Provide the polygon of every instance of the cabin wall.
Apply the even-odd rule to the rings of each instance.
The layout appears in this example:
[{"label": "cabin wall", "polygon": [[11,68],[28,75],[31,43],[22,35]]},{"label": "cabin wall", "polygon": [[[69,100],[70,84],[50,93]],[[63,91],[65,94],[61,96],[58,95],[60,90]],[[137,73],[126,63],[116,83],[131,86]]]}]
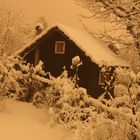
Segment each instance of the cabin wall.
[{"label": "cabin wall", "polygon": [[35,56],[36,50],[34,48],[33,50],[26,54],[25,56],[25,58],[23,54],[20,56],[24,58],[25,61],[26,59],[26,62],[34,65],[35,61]]},{"label": "cabin wall", "polygon": [[[62,73],[64,65],[67,70],[68,70],[69,74],[69,76],[73,76],[73,70],[70,69],[70,67],[72,63],[72,58],[78,55],[81,59],[83,64],[79,68],[79,72],[78,72],[80,80],[79,83],[79,85],[87,89],[88,93],[92,96],[96,98],[99,96],[101,89],[99,85],[98,86],[99,72],[99,68],[95,63],[91,62],[91,59],[87,56],[86,56],[84,52],[80,49],[60,31],[55,31],[55,32],[43,37],[36,45],[40,48],[39,53],[40,51],[40,60],[44,62],[44,66],[45,70],[51,72],[52,75],[57,77],[58,76]],[[63,54],[56,54],[55,51],[55,42],[58,41],[65,41],[65,53]],[[34,61],[32,58],[35,57],[35,50],[34,50],[25,58],[29,60],[28,61],[33,63],[34,64],[35,59]],[[30,58],[32,59],[32,60],[30,60]]]}]

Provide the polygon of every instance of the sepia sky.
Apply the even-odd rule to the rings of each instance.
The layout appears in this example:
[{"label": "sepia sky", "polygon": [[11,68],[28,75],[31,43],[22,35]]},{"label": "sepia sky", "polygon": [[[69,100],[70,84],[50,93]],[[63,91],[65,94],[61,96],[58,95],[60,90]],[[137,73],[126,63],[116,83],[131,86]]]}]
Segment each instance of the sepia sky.
[{"label": "sepia sky", "polygon": [[20,5],[23,9],[24,13],[25,11],[25,16],[27,17],[28,21],[33,22],[39,17],[41,16],[45,16],[48,22],[48,24],[56,23],[57,22],[70,25],[76,26],[80,26],[80,23],[78,17],[79,12],[79,8],[74,2],[74,0],[20,0],[18,1]]},{"label": "sepia sky", "polygon": [[[37,20],[39,17],[44,16],[46,19],[48,23],[48,25],[50,25],[54,23],[60,23],[65,24],[71,26],[78,27],[82,28],[83,27],[81,23],[79,18],[81,14],[86,15],[91,15],[88,10],[83,8],[80,6],[76,5],[75,0],[0,0],[0,2],[6,6],[9,5],[13,7],[15,9],[18,7],[19,10],[21,8],[22,11],[25,16],[25,21],[29,22],[29,24],[34,24]],[[102,25],[96,21],[89,19],[90,20],[82,19],[82,21],[84,20],[88,26],[88,27],[92,27],[94,31],[96,30],[99,31]]]}]

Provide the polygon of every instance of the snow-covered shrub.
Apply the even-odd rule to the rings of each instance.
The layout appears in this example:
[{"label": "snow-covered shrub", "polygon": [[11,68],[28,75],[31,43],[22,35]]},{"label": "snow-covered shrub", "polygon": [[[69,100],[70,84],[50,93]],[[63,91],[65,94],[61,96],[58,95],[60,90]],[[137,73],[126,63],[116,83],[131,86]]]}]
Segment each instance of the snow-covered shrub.
[{"label": "snow-covered shrub", "polygon": [[13,68],[14,64],[16,61],[17,60],[14,60],[11,58],[5,55],[4,55],[0,57],[0,87],[1,95],[5,95],[8,96],[10,92],[11,93],[13,92],[9,90],[15,90],[13,89],[17,87],[17,83],[13,77],[11,76],[14,72]]},{"label": "snow-covered shrub", "polygon": [[136,78],[138,79],[136,79],[139,86],[140,84],[140,73],[139,71]]},{"label": "snow-covered shrub", "polygon": [[123,68],[117,68],[115,71],[115,82],[113,83],[114,89],[114,97],[110,98],[109,100],[103,99],[102,98],[102,102],[106,104],[106,105],[110,107],[117,108],[121,111],[125,113],[129,113],[135,115],[136,115],[138,111],[139,93],[140,93],[139,90],[140,87],[137,81],[137,76],[134,72],[129,69]]},{"label": "snow-covered shrub", "polygon": [[33,103],[37,108],[41,108],[46,106],[46,102],[47,102],[46,98],[46,94],[44,90],[40,91],[37,91],[33,96],[33,102],[32,100]]},{"label": "snow-covered shrub", "polygon": [[129,89],[125,86],[121,84],[116,84],[114,87],[114,96],[116,97],[120,97],[125,95],[129,95],[128,90]]},{"label": "snow-covered shrub", "polygon": [[[138,132],[140,131],[140,128],[135,116],[132,111],[133,105],[133,101],[128,95],[120,97],[120,96],[115,98],[107,105],[104,104],[99,100],[94,99],[87,95],[86,90],[82,88],[77,86],[73,80],[73,79],[67,77],[67,71],[64,71],[60,77],[56,78],[50,76],[50,82],[48,86],[44,91],[38,92],[34,98],[38,97],[37,98],[34,103],[36,104],[36,106],[42,107],[51,108],[51,112],[53,112],[53,121],[63,127],[73,129],[78,132],[80,137],[82,135],[81,140],[87,140],[87,137],[89,140],[104,139],[123,139],[121,138],[127,139],[125,140],[130,139],[139,138]],[[138,120],[138,116],[137,114],[137,118]]]},{"label": "snow-covered shrub", "polygon": [[51,76],[50,79],[51,82],[45,90],[39,93],[36,93],[34,97],[34,104],[38,107],[39,107],[45,104],[46,107],[53,108],[55,111],[55,121],[59,123],[59,124],[66,125],[67,128],[76,128],[81,126],[84,125],[90,121],[91,121],[91,117],[93,108],[89,108],[90,104],[90,102],[86,101],[87,97],[88,99],[89,97],[86,92],[86,89],[79,87],[78,87],[73,78],[68,78],[68,74],[66,70],[64,70],[64,71],[61,76],[60,76],[56,78]]},{"label": "snow-covered shrub", "polygon": [[27,65],[19,59],[17,58],[13,58],[10,56],[2,55],[0,58],[0,91],[1,95],[18,99],[18,100],[29,101],[31,100],[34,93],[44,86],[42,82],[39,81],[36,77],[36,75],[45,75],[45,73],[42,68],[43,63],[41,62],[35,67],[31,66],[33,65],[27,64]]},{"label": "snow-covered shrub", "polygon": [[90,124],[90,125],[85,131],[84,135],[80,134],[82,135],[81,140],[100,140],[98,139],[103,140],[130,140],[139,139],[139,132],[138,132],[133,124],[129,123],[121,118],[116,118],[116,120],[105,119],[104,117],[99,117],[101,116],[97,115],[97,121]]},{"label": "snow-covered shrub", "polygon": [[43,63],[40,61],[38,65],[34,67],[30,64],[25,64],[19,63],[18,68],[19,66],[19,70],[15,70],[20,73],[21,73],[21,76],[19,77],[17,77],[16,81],[18,82],[19,86],[22,90],[21,91],[23,92],[19,92],[17,95],[17,97],[19,100],[28,101],[32,100],[33,95],[37,92],[41,90],[45,87],[47,86],[42,82],[39,80],[37,76],[45,76],[46,74],[43,69],[42,66],[43,68]]},{"label": "snow-covered shrub", "polygon": [[117,68],[115,72],[116,72],[115,87],[115,97],[121,96],[125,95],[134,96],[139,93],[139,85],[138,80],[139,82],[138,78],[139,80],[138,75],[140,74],[136,74],[132,71],[128,69],[121,68]]},{"label": "snow-covered shrub", "polygon": [[[118,68],[117,67],[115,71],[116,77],[116,84],[121,84],[128,87],[131,83],[131,79],[130,72],[128,69],[119,67]],[[133,79],[133,78],[132,77],[132,79]]]},{"label": "snow-covered shrub", "polygon": [[68,78],[68,74],[66,70],[60,76],[56,78],[48,74],[49,78],[45,78],[46,74],[42,68],[43,63],[41,61],[35,68],[30,64],[26,64],[18,59],[13,58],[5,56],[0,58],[0,94],[10,97],[12,96],[19,100],[30,101],[33,95],[33,104],[38,107],[45,107],[49,112],[50,118],[52,115],[52,121],[60,125],[60,126],[74,130],[82,136],[81,139],[85,140],[108,139],[112,140],[113,139],[140,139],[138,132],[140,131],[140,120],[139,116],[140,112],[140,90],[138,82],[138,73],[136,76],[132,71],[127,72],[123,72],[119,68],[120,77],[116,79],[115,86],[115,97],[108,100],[103,104],[102,100],[98,99],[98,100],[92,98],[87,94],[86,89],[79,87],[76,83],[74,78]]},{"label": "snow-covered shrub", "polygon": [[72,58],[72,64],[70,68],[73,70],[74,70],[75,75],[74,76],[75,82],[77,83],[79,79],[78,72],[79,66],[82,65],[82,62],[79,56],[74,56],[76,57]]},{"label": "snow-covered shrub", "polygon": [[124,95],[124,96],[114,98],[111,103],[110,106],[117,108],[122,107],[123,107],[127,108],[132,106],[132,103],[130,97],[128,95]]},{"label": "snow-covered shrub", "polygon": [[[114,85],[114,94],[116,98],[120,97],[122,98],[129,97],[131,101],[134,106],[136,105],[135,101],[137,100],[137,96],[140,92],[140,87],[138,83],[138,74],[136,74],[132,71],[130,69],[122,68],[117,68],[115,71],[116,77]],[[125,104],[125,101],[124,102]]]},{"label": "snow-covered shrub", "polygon": [[91,121],[92,121],[92,116],[94,107],[88,107],[90,106],[88,102],[85,101],[85,96],[88,96],[85,93],[84,89],[80,89],[80,88],[78,89],[74,89],[74,91],[70,93],[68,94],[70,95],[64,95],[68,97],[66,97],[59,99],[56,105],[57,109],[56,111],[57,111],[56,119],[58,123],[60,123],[67,128],[82,128],[86,127],[87,124]]},{"label": "snow-covered shrub", "polygon": [[81,64],[82,66],[82,64],[81,60],[79,56],[74,56],[76,57],[72,58],[72,64],[71,68],[73,69],[78,68]]},{"label": "snow-covered shrub", "polygon": [[18,95],[18,99],[20,100],[24,100],[28,101],[32,100],[32,97],[35,92],[39,91],[45,86],[41,81],[36,78],[37,75],[41,76],[45,76],[45,73],[42,68],[43,63],[41,62],[35,67],[31,66],[30,64],[26,65],[20,64],[20,69],[21,67],[20,72],[22,73],[22,77],[21,77],[16,80],[18,83],[23,92],[20,92]]},{"label": "snow-covered shrub", "polygon": [[[105,83],[102,87],[104,88],[105,92],[100,96],[100,100],[104,100],[102,99],[106,97],[106,95],[109,95],[109,97],[112,101],[114,98],[115,97],[119,97],[126,96],[126,95],[131,97],[134,96],[139,93],[139,87],[140,89],[139,82],[139,74],[140,73],[136,74],[131,70],[127,68],[125,68],[119,67],[115,68],[115,70],[110,67],[104,66],[103,66],[101,70],[101,72],[103,71]],[[107,71],[110,74],[108,75],[107,76]]]},{"label": "snow-covered shrub", "polygon": [[135,93],[135,96],[130,96],[128,92],[126,95],[122,91],[126,92],[124,87],[127,82],[123,85],[117,81],[118,86],[119,94],[116,93],[116,97],[107,101],[104,105],[99,98],[98,100],[92,98],[87,94],[86,90],[78,86],[75,82],[75,78],[68,78],[68,74],[66,70],[61,74],[63,75],[56,78],[50,75],[49,79],[44,78],[39,76],[38,80],[43,81],[41,82],[47,83],[47,87],[36,92],[33,98],[33,103],[38,107],[45,107],[48,111],[51,119],[51,123],[56,123],[63,127],[71,130],[82,140],[96,140],[101,139],[106,140],[110,139],[111,140],[126,139],[124,140],[136,139],[140,139],[139,133],[140,129],[139,114],[140,107],[139,103],[140,99],[140,95]]}]

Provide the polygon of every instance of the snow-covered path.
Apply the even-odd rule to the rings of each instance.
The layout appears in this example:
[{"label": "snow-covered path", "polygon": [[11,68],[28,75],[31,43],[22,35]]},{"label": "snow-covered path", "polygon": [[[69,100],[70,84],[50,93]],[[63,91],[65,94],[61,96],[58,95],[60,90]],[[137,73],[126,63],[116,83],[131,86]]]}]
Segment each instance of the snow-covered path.
[{"label": "snow-covered path", "polygon": [[51,127],[47,124],[49,123],[45,123],[47,120],[47,113],[45,113],[45,111],[38,109],[37,109],[31,104],[21,102],[10,100],[6,100],[5,103],[6,103],[4,111],[0,112],[0,140],[58,140],[65,139],[65,132],[60,129],[56,128],[49,128]]}]

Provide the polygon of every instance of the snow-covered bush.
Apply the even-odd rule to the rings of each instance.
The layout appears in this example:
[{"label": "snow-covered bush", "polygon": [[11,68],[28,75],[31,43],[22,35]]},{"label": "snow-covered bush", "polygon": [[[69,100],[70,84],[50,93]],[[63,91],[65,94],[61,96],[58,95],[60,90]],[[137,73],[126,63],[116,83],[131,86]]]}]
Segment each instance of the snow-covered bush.
[{"label": "snow-covered bush", "polygon": [[50,80],[47,88],[46,89],[36,93],[34,97],[34,104],[38,107],[45,107],[49,110],[51,110],[50,117],[52,116],[53,122],[58,124],[62,127],[72,130],[74,130],[74,133],[83,140],[87,140],[87,139],[91,140],[106,139],[106,140],[123,139],[127,140],[130,139],[138,139],[140,138],[139,134],[140,128],[138,113],[138,111],[136,111],[136,116],[133,112],[133,109],[140,110],[138,104],[136,109],[133,102],[139,102],[139,97],[138,95],[133,99],[130,98],[129,94],[126,95],[122,94],[124,96],[119,96],[113,99],[107,101],[108,104],[103,104],[100,99],[97,100],[87,95],[86,90],[76,85],[73,78],[68,78],[67,71],[64,71],[61,76],[57,77],[57,78],[50,76]]},{"label": "snow-covered bush", "polygon": [[[85,89],[82,88],[77,86],[74,81],[73,78],[68,78],[68,74],[67,71],[64,71],[61,76],[57,77],[59,78],[50,77],[51,82],[49,86],[43,91],[34,95],[34,104],[38,107],[42,106],[43,103],[44,105],[44,102],[47,107],[53,107],[55,111],[56,114],[55,119],[58,123],[67,125],[67,127],[73,128],[77,128],[80,122],[82,124],[87,122],[90,120],[91,114],[89,114],[93,111],[89,111],[92,109],[88,109],[89,104],[85,104],[87,103],[85,100],[88,96]],[[78,124],[75,123],[78,122]]]},{"label": "snow-covered bush", "polygon": [[137,80],[136,78],[138,84],[140,85],[140,72],[138,72],[137,76]]},{"label": "snow-covered bush", "polygon": [[[24,64],[20,59],[9,57],[5,55],[0,58],[0,90],[1,95],[15,98],[19,100],[28,101],[33,100],[34,105],[37,107],[43,107],[47,109],[51,118],[51,122],[59,124],[62,128],[63,127],[73,130],[84,140],[108,139],[112,140],[116,139],[140,139],[139,133],[140,129],[140,116],[139,118],[140,110],[140,95],[139,78],[139,74],[136,75],[131,71],[126,72],[126,70],[119,69],[116,73],[118,74],[116,78],[115,87],[115,98],[113,97],[108,100],[102,99],[94,99],[87,94],[86,89],[79,87],[76,82],[74,77],[69,78],[66,70],[58,77],[56,78],[47,73],[44,72],[42,68],[43,63],[41,61],[35,68],[30,64]],[[2,105],[0,100],[0,110]],[[111,86],[109,82],[107,86]]]},{"label": "snow-covered bush", "polygon": [[129,95],[128,90],[129,89],[125,86],[121,84],[116,84],[114,87],[114,93],[115,97],[120,97],[125,95]]},{"label": "snow-covered bush", "polygon": [[74,78],[76,83],[78,83],[79,78],[78,73],[79,66],[82,65],[82,62],[79,56],[74,56],[76,57],[72,58],[72,64],[70,68],[73,70],[74,70]]},{"label": "snow-covered bush", "polygon": [[33,96],[33,103],[37,108],[41,108],[46,106],[46,102],[47,102],[46,98],[46,94],[44,90],[40,91],[37,91]]},{"label": "snow-covered bush", "polygon": [[19,65],[20,69],[19,72],[23,74],[22,75],[19,79],[19,76],[18,79],[15,80],[17,81],[19,85],[22,90],[22,92],[19,92],[18,95],[17,94],[19,100],[23,100],[28,101],[32,100],[32,96],[33,96],[35,92],[39,91],[45,87],[45,86],[41,81],[36,78],[37,74],[39,76],[45,76],[45,73],[42,68],[43,63],[41,62],[35,67],[31,66],[33,65],[27,64],[29,65],[21,64]]},{"label": "snow-covered bush", "polygon": [[135,105],[136,107],[136,103],[138,99],[137,98],[140,93],[140,86],[138,82],[138,75],[140,74],[136,74],[132,71],[128,69],[122,68],[117,68],[115,72],[116,76],[115,82],[114,85],[114,93],[115,97],[114,101],[115,100],[117,99],[118,101],[122,99],[120,98],[123,98],[125,99],[126,96],[126,100],[124,100],[124,104],[125,104],[128,97],[131,102],[130,104],[131,108],[132,109]]},{"label": "snow-covered bush", "polygon": [[[105,81],[105,85],[104,83],[103,88],[105,89],[105,93],[103,93],[100,97],[100,99],[102,99],[108,94],[110,99],[113,99],[115,97],[121,97],[125,95],[131,96],[135,95],[134,96],[139,93],[139,74],[140,73],[136,74],[131,70],[127,68],[125,68],[119,67],[115,68],[115,70],[110,67],[103,66],[101,70],[103,70],[104,77]],[[110,75],[105,74],[107,73],[108,71]]]},{"label": "snow-covered bush", "polygon": [[118,68],[117,67],[115,71],[116,77],[116,83],[118,84],[119,83],[128,87],[128,85],[129,87],[132,82],[136,82],[136,74],[132,71],[128,69],[119,67]]},{"label": "snow-covered bush", "polygon": [[130,123],[130,125],[126,120],[122,120],[122,118],[119,119],[119,117],[115,120],[105,119],[104,117],[100,117],[99,115],[96,116],[100,119],[97,119],[97,121],[92,123],[90,127],[88,128],[87,129],[84,135],[82,135],[81,139],[84,140],[100,140],[98,139],[103,140],[132,140],[136,139],[135,140],[139,139],[139,134],[134,125]]},{"label": "snow-covered bush", "polygon": [[35,76],[38,75],[45,75],[45,73],[42,69],[42,67],[43,63],[41,62],[35,67],[31,66],[33,65],[27,64],[27,65],[19,59],[15,58],[13,58],[10,56],[2,55],[0,58],[0,92],[2,96],[12,97],[18,99],[18,100],[29,101],[32,99],[32,95],[38,90],[44,86]]}]

